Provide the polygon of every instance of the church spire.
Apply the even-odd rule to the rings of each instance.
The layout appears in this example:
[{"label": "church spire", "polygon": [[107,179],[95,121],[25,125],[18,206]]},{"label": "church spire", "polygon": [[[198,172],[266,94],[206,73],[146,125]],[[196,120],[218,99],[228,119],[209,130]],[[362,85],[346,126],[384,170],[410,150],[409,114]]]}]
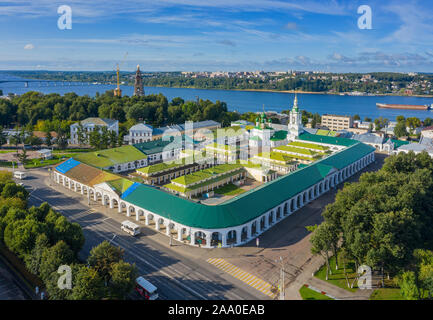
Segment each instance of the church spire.
[{"label": "church spire", "polygon": [[298,103],[297,94],[295,91],[294,105],[293,107],[294,111],[298,112]]},{"label": "church spire", "polygon": [[140,70],[139,65],[137,65],[134,88],[134,95],[139,96],[144,96],[143,82]]}]

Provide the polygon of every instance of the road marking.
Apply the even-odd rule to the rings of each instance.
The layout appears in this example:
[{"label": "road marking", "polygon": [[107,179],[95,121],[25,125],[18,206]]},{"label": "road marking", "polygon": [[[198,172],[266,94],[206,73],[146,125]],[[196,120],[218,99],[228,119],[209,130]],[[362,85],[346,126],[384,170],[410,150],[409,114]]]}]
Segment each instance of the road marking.
[{"label": "road marking", "polygon": [[206,260],[206,261],[221,270],[240,280],[250,286],[268,296],[274,299],[278,294],[271,292],[272,285],[255,276],[251,274],[220,258],[210,258]]}]

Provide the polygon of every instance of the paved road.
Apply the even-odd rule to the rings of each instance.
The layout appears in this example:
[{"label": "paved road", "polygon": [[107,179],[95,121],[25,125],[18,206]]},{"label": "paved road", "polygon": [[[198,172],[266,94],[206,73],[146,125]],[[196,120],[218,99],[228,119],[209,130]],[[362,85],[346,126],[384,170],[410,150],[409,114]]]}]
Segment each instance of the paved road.
[{"label": "paved road", "polygon": [[0,300],[23,300],[26,298],[23,290],[21,290],[19,282],[20,281],[8,268],[0,259]]},{"label": "paved road", "polygon": [[[85,259],[92,248],[105,240],[111,241],[114,245],[122,247],[125,251],[125,260],[136,264],[140,273],[159,288],[160,299],[174,300],[215,299],[221,300],[226,299],[249,299],[254,300],[267,298],[265,297],[237,286],[202,266],[204,261],[194,261],[179,254],[146,237],[152,231],[142,227],[142,235],[134,238],[121,232],[119,222],[98,212],[89,211],[89,207],[83,204],[77,199],[72,198],[47,186],[44,181],[48,176],[32,169],[29,179],[23,180],[24,185],[31,191],[29,203],[37,206],[45,201],[71,221],[79,223],[82,227],[86,241],[79,258]],[[54,188],[63,188],[55,184]]]}]

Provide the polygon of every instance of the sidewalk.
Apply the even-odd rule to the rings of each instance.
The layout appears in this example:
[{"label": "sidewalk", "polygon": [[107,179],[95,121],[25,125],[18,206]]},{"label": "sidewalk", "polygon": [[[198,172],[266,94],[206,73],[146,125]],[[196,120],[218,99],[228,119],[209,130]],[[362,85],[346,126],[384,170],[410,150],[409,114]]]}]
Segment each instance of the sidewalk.
[{"label": "sidewalk", "polygon": [[306,283],[315,287],[339,299],[344,300],[368,300],[374,289],[364,290],[359,289],[355,292],[351,292],[342,288],[336,286],[315,277],[311,277]]}]

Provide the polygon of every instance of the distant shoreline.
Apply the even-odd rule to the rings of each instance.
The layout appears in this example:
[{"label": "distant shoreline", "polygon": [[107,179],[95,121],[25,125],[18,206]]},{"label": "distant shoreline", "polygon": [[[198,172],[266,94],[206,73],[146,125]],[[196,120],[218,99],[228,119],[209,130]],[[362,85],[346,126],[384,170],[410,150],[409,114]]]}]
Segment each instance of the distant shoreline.
[{"label": "distant shoreline", "polygon": [[283,93],[293,93],[304,94],[325,95],[348,96],[358,97],[356,96],[364,97],[371,96],[369,97],[380,96],[385,96],[406,97],[429,98],[433,98],[433,95],[402,95],[389,93],[381,94],[373,94],[353,95],[349,93],[342,93],[320,92],[316,92],[292,90],[285,90],[263,89],[232,89],[212,88],[184,87],[171,86],[153,85],[147,85],[147,87],[159,87],[166,88],[187,89],[210,90],[238,91],[257,92]]}]

